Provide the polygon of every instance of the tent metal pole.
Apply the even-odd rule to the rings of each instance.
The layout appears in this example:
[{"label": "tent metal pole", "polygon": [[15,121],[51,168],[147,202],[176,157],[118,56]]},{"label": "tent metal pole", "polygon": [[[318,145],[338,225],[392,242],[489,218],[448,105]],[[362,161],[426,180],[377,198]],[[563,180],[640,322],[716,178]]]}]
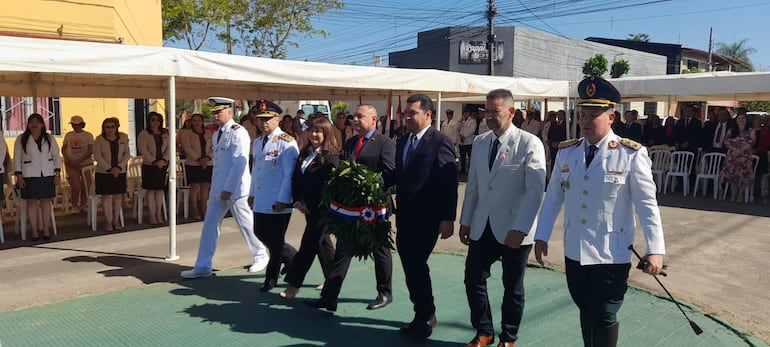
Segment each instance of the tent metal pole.
[{"label": "tent metal pole", "polygon": [[435,117],[436,121],[436,129],[440,131],[441,129],[441,121],[442,99],[442,92],[438,92],[437,97],[436,113]]},{"label": "tent metal pole", "polygon": [[[177,209],[177,197],[176,193],[177,179],[177,162],[176,145],[169,145],[169,164],[168,168],[169,172],[169,201],[167,211],[169,215],[169,249],[168,256],[164,259],[167,261],[175,261],[180,258],[177,254],[176,223]],[[176,100],[175,80],[175,76],[170,76],[168,80],[169,95],[167,109],[167,115],[169,131],[169,138],[172,142],[176,137],[175,98]]]}]

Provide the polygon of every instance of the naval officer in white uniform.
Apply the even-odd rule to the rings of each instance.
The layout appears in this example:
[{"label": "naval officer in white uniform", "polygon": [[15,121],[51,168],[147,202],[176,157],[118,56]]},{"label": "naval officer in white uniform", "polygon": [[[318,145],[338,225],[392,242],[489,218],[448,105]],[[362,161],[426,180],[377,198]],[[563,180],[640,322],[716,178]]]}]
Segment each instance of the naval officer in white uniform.
[{"label": "naval officer in white uniform", "polygon": [[268,247],[271,257],[266,270],[265,280],[260,289],[261,292],[267,292],[276,286],[280,268],[285,240],[285,236],[293,209],[292,202],[291,180],[299,153],[297,143],[292,136],[282,131],[279,126],[282,110],[278,105],[266,100],[261,100],[256,103],[260,110],[251,117],[256,117],[263,134],[253,141],[253,151],[254,158],[249,199],[252,204],[254,213],[254,230],[257,236]]},{"label": "naval officer in white uniform", "polygon": [[644,258],[649,264],[643,271],[653,275],[661,272],[665,250],[662,223],[656,197],[656,188],[651,171],[651,164],[646,148],[631,140],[620,137],[612,132],[611,125],[615,116],[613,109],[621,99],[620,93],[607,81],[598,77],[588,77],[579,84],[578,91],[580,96],[579,123],[584,138],[560,142],[535,235],[535,258],[543,265],[542,257],[547,255],[549,239],[558,213],[564,204],[563,238],[566,274],[569,291],[580,312],[580,321],[584,345],[591,347],[613,347],[617,345],[619,329],[617,313],[622,304],[633,254],[628,248],[634,241],[635,226],[634,209],[639,218],[646,243],[646,254]]},{"label": "naval officer in white uniform", "polygon": [[247,130],[233,121],[232,99],[213,97],[208,100],[215,119],[220,126],[219,131],[214,134],[213,145],[213,167],[212,182],[201,237],[197,259],[194,268],[182,272],[181,276],[185,278],[194,278],[211,276],[212,262],[220,232],[221,223],[227,211],[230,210],[239,229],[244,237],[253,256],[253,262],[248,271],[253,272],[259,272],[267,266],[269,259],[265,245],[257,239],[253,231],[253,216],[249,208],[247,200],[250,188],[251,180],[248,169],[248,164],[250,140]]}]

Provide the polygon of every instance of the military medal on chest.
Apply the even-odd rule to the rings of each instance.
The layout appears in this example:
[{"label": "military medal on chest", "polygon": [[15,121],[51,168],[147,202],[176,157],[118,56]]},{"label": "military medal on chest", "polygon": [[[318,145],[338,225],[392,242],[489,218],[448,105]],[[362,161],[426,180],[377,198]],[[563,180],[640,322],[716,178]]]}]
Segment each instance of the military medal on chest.
[{"label": "military medal on chest", "polygon": [[[562,179],[561,184],[561,189],[564,191],[566,191],[570,186],[568,179],[566,177]],[[566,164],[565,163],[562,167],[561,171],[562,173],[562,177],[565,174],[569,172],[569,166]]]}]

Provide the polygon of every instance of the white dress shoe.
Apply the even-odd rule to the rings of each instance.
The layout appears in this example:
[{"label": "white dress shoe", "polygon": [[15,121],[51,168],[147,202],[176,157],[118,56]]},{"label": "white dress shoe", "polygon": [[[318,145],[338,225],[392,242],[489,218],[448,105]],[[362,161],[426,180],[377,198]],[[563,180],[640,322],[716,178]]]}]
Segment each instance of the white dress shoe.
[{"label": "white dress shoe", "polygon": [[208,277],[212,275],[212,273],[210,270],[206,270],[196,269],[194,267],[194,269],[182,271],[181,273],[181,277],[189,279],[193,279],[203,277]]},{"label": "white dress shoe", "polygon": [[249,267],[248,272],[251,273],[256,273],[264,270],[268,264],[269,260],[269,256],[265,255],[263,256],[258,258],[258,260],[256,261]]}]

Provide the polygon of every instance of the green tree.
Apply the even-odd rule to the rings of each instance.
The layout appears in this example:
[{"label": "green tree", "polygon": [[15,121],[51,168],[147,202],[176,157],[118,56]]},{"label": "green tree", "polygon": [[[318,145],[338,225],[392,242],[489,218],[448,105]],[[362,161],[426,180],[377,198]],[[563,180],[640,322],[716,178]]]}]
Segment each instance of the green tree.
[{"label": "green tree", "polygon": [[627,73],[630,71],[630,65],[627,60],[625,60],[621,59],[612,63],[610,70],[610,76],[613,78],[618,78]]},{"label": "green tree", "polygon": [[741,106],[745,108],[747,110],[746,111],[769,112],[770,114],[770,101],[750,101],[748,102],[741,102]]},{"label": "green tree", "polygon": [[232,23],[238,37],[235,41],[242,45],[247,55],[264,56],[272,58],[285,58],[287,46],[299,47],[296,41],[292,41],[293,35],[300,35],[304,37],[324,36],[328,34],[325,30],[314,28],[311,22],[311,18],[330,11],[336,11],[344,5],[341,0],[248,0],[249,4],[242,12],[242,16],[235,18]]},{"label": "green tree", "polygon": [[601,54],[596,54],[596,55],[586,60],[582,71],[585,76],[600,76],[604,75],[607,71],[608,65],[608,60]]},{"label": "green tree", "polygon": [[217,30],[225,26],[228,20],[238,9],[243,7],[246,0],[162,0],[163,36],[165,42],[183,42],[187,44],[188,49],[195,50],[201,49],[211,36],[216,34]]},{"label": "green tree", "polygon": [[645,42],[649,42],[650,40],[649,35],[645,33],[639,33],[633,34],[629,33],[628,35],[628,39],[626,39],[630,41]]},{"label": "green tree", "polygon": [[742,39],[732,43],[716,43],[716,52],[734,59],[741,61],[743,63],[735,65],[733,71],[740,72],[745,72],[754,71],[754,68],[748,56],[758,51],[757,50],[747,45],[749,40],[750,39]]}]

